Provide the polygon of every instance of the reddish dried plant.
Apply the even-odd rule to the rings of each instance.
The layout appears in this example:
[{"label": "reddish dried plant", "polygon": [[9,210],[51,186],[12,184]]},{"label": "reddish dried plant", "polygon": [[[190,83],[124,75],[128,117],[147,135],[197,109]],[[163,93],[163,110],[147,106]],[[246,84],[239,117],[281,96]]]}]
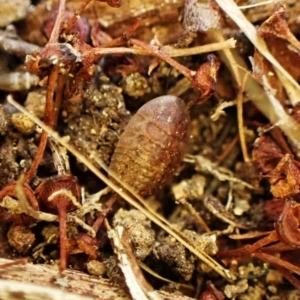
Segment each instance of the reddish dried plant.
[{"label": "reddish dried plant", "polygon": [[[152,56],[155,58],[166,62],[183,74],[191,83],[194,88],[200,92],[199,99],[188,104],[189,108],[196,103],[206,101],[213,91],[219,64],[215,56],[209,56],[207,63],[199,67],[197,71],[190,70],[173,59],[157,47],[153,47],[141,41],[131,38],[139,24],[139,21],[120,37],[113,40],[107,39],[107,42],[98,47],[93,47],[86,43],[86,23],[79,21],[77,17],[92,0],[84,1],[75,13],[65,12],[65,0],[61,0],[58,11],[53,13],[45,27],[45,32],[49,37],[49,41],[39,53],[34,53],[28,56],[26,63],[28,70],[42,77],[47,77],[47,87],[44,123],[55,130],[58,120],[62,99],[66,101],[75,97],[81,93],[83,84],[88,83],[93,75],[94,65],[103,55],[117,54],[123,56],[128,54]],[[44,154],[47,144],[48,137],[46,131],[42,131],[36,155],[25,177],[23,188],[25,195],[34,210],[43,209],[54,213],[58,213],[60,222],[60,269],[63,270],[66,266],[67,257],[66,244],[66,212],[76,208],[80,195],[77,183],[73,176],[61,176],[48,179],[39,185],[34,192],[31,188],[30,184],[36,173]],[[181,160],[183,151],[175,140],[173,148],[180,147],[173,151],[177,156],[167,169],[166,173],[162,174],[163,180],[172,172]],[[16,182],[8,184],[0,193],[0,202],[7,195],[17,198],[15,190]],[[114,0],[106,0],[107,4],[114,7],[119,7],[122,2]],[[178,120],[177,126],[186,122],[186,118]],[[95,223],[94,228],[99,228],[100,221]],[[182,133],[186,137],[187,131],[185,126]],[[134,60],[135,67],[139,66]]]},{"label": "reddish dried plant", "polygon": [[35,195],[40,204],[42,209],[49,212],[59,215],[59,221],[60,253],[60,270],[62,271],[66,269],[67,259],[67,254],[66,241],[67,235],[66,222],[66,218],[67,212],[69,212],[79,208],[80,206],[80,191],[78,183],[76,177],[67,175],[62,175],[60,176],[56,176],[48,179],[38,186],[35,191]]},{"label": "reddish dried plant", "polygon": [[[295,251],[300,245],[300,205],[299,201],[300,191],[300,166],[298,161],[290,154],[283,155],[282,148],[277,144],[269,136],[262,136],[257,141],[254,148],[254,157],[257,164],[264,177],[268,179],[270,184],[270,189],[275,199],[266,203],[266,213],[270,212],[269,218],[275,221],[275,229],[265,237],[251,245],[247,245],[241,248],[227,251],[220,252],[219,256],[226,259],[234,257],[237,258],[253,256],[258,258],[263,261],[271,264],[281,272],[285,278],[293,284],[296,288],[300,289],[300,281],[292,273],[300,275],[300,266],[288,256],[283,255],[286,251]],[[286,256],[287,260],[271,254],[278,253],[282,253],[282,257]]]}]

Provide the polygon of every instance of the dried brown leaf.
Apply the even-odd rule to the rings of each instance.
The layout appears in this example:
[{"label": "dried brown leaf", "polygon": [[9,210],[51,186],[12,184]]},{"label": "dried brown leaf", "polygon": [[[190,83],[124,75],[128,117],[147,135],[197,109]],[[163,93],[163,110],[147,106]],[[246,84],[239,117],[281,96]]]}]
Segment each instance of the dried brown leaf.
[{"label": "dried brown leaf", "polygon": [[279,6],[275,12],[260,26],[257,32],[259,36],[265,40],[267,44],[270,51],[273,55],[286,70],[298,81],[300,77],[300,70],[299,68],[300,60],[299,43],[290,31],[289,26],[287,22],[284,17],[285,11],[284,6]]}]

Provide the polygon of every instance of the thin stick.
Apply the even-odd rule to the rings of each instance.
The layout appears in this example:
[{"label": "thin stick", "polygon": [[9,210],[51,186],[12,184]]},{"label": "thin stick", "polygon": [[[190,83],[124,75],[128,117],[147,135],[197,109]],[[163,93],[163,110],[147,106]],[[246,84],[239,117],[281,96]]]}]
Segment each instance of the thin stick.
[{"label": "thin stick", "polygon": [[[48,80],[48,86],[46,96],[46,100],[45,115],[44,119],[46,124],[52,126],[53,102],[53,97],[55,89],[55,87],[58,75],[58,66],[54,66],[51,71]],[[48,136],[46,131],[43,131],[41,135],[40,142],[36,155],[32,163],[30,168],[26,174],[25,177],[25,183],[29,183],[32,179],[42,159],[47,143],[47,136]]]},{"label": "thin stick", "polygon": [[257,251],[263,247],[272,243],[276,241],[278,241],[278,235],[276,231],[274,230],[267,236],[261,239],[254,243],[255,244],[245,246],[245,248],[249,253],[253,253],[253,252]]},{"label": "thin stick", "polygon": [[65,83],[65,79],[61,74],[59,77],[58,75],[58,80],[57,87],[54,104],[53,113],[52,128],[56,128],[57,123],[59,115],[61,104],[63,96],[64,89]]},{"label": "thin stick", "polygon": [[231,257],[231,258],[235,257],[235,258],[239,257],[250,256],[255,252],[256,252],[263,247],[269,244],[278,240],[278,237],[276,231],[274,230],[267,236],[259,240],[253,244],[244,246],[244,247],[232,250],[224,251],[218,253],[218,256],[222,258],[227,258]]},{"label": "thin stick", "polygon": [[98,218],[94,223],[92,227],[95,232],[97,233],[103,222],[103,221],[108,213],[112,208],[112,207],[116,201],[118,197],[117,194],[115,194],[110,197],[110,198],[106,203],[106,207],[102,212],[100,216]]},{"label": "thin stick", "polygon": [[[91,52],[96,55],[99,56],[117,54],[121,54],[128,55],[132,54],[135,55],[152,56],[156,56],[165,61],[165,56],[173,57],[188,56],[201,54],[210,52],[223,50],[226,49],[230,49],[234,48],[232,41],[232,39],[226,41],[222,42],[218,42],[196,47],[186,48],[175,48],[167,46],[160,48],[151,46],[145,47],[147,44],[143,43],[144,48],[138,47],[118,47],[104,48],[102,47],[92,48]],[[88,52],[84,55],[89,55]],[[172,64],[174,63],[172,60]]]},{"label": "thin stick", "polygon": [[223,42],[218,42],[205,45],[198,46],[187,48],[176,48],[168,46],[163,46],[161,49],[164,53],[172,57],[188,56],[192,55],[196,55],[200,54],[213,52],[222,50],[235,48],[236,44],[236,40],[232,38],[229,39]]},{"label": "thin stick", "polygon": [[285,268],[280,266],[275,266],[276,269],[291,283],[296,289],[300,290],[300,281]]},{"label": "thin stick", "polygon": [[273,1],[275,0],[267,0],[269,1],[259,2],[261,3],[256,3],[248,5],[238,6],[238,8],[242,10],[243,9],[249,9],[261,6],[267,5],[275,2]]},{"label": "thin stick", "polygon": [[186,207],[195,219],[205,231],[206,232],[208,233],[212,231],[210,229],[204,220],[201,216],[191,204],[185,199],[181,199],[177,201],[182,204],[182,205]]},{"label": "thin stick", "polygon": [[65,8],[65,6],[66,0],[60,0],[60,3],[58,12],[56,20],[52,31],[48,42],[47,44],[57,43],[59,38],[60,30],[61,23],[64,16]]},{"label": "thin stick", "polygon": [[76,10],[75,15],[70,19],[64,32],[67,33],[69,32],[76,22],[80,16],[80,14],[92,0],[86,0],[86,1],[82,3],[80,7]]},{"label": "thin stick", "polygon": [[66,236],[67,232],[66,227],[66,208],[65,201],[63,200],[58,210],[59,214],[59,227],[60,247],[60,257],[59,266],[60,272],[64,271],[66,269],[67,263],[67,256],[66,241],[67,237]]},{"label": "thin stick", "polygon": [[273,265],[282,267],[299,275],[300,275],[300,269],[298,266],[294,265],[287,261],[281,259],[277,257],[263,252],[257,251],[252,254],[252,255],[256,257],[265,262],[269,263]]},{"label": "thin stick", "polygon": [[246,74],[244,79],[243,82],[242,86],[239,87],[239,89],[237,97],[237,116],[238,124],[239,136],[240,144],[244,160],[246,163],[250,161],[251,160],[248,153],[245,135],[244,125],[243,112],[243,96],[244,88],[248,75]]},{"label": "thin stick", "polygon": [[226,147],[222,154],[218,157],[217,162],[219,166],[223,161],[224,161],[236,144],[239,139],[239,137],[237,134],[232,140]]}]

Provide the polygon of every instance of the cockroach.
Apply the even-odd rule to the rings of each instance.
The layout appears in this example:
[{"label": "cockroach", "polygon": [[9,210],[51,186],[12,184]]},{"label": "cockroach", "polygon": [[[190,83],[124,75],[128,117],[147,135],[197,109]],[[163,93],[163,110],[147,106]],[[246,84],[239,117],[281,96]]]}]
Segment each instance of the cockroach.
[{"label": "cockroach", "polygon": [[189,129],[190,117],[184,101],[179,98],[174,96],[167,95],[158,97],[148,102],[141,107],[132,118],[127,125],[119,140],[111,160],[110,169],[124,182],[131,186],[136,192],[142,196],[149,196],[162,187],[179,166],[184,156],[185,152]]}]

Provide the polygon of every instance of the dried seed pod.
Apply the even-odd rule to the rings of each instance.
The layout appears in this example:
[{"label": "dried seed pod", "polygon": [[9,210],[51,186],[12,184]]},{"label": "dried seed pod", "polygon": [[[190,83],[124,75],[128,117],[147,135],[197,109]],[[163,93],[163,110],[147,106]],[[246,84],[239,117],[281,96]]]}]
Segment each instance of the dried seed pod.
[{"label": "dried seed pod", "polygon": [[129,185],[142,196],[149,196],[157,189],[162,187],[178,167],[182,160],[185,152],[189,126],[189,114],[184,102],[180,99],[174,96],[161,96],[150,101],[141,107],[129,122],[120,138],[111,160],[110,168],[121,180]]}]

